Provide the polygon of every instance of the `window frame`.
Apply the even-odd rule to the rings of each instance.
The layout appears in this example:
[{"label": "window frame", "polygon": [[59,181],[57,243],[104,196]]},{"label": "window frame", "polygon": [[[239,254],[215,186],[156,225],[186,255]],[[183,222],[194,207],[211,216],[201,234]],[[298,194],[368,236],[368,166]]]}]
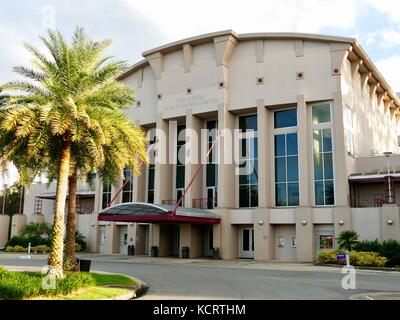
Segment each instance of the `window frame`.
[{"label": "window frame", "polygon": [[[312,168],[311,172],[312,178],[312,197],[313,207],[327,208],[328,207],[335,207],[337,202],[336,182],[336,178],[335,161],[336,163],[335,154],[335,139],[332,120],[334,119],[333,108],[333,101],[322,101],[324,102],[312,103],[310,105],[310,112],[309,117],[311,125],[310,137],[311,145]],[[333,187],[334,193],[333,198],[334,204],[325,204],[326,200],[324,191],[324,204],[316,204],[315,176],[314,145],[314,131],[319,130],[330,129],[331,133],[332,157],[332,173],[333,179],[329,179],[317,180],[320,181],[333,180]],[[312,108],[315,106],[326,105],[329,104],[330,116],[331,122],[320,123],[318,124],[313,124],[312,117]]]},{"label": "window frame", "polygon": [[[300,176],[299,153],[299,146],[298,127],[299,129],[298,120],[298,113],[297,106],[293,106],[280,109],[272,110],[271,125],[272,131],[271,140],[272,138],[271,145],[271,160],[272,158],[271,164],[272,168],[271,172],[273,176],[272,187],[272,195],[273,203],[275,208],[297,208],[300,204],[301,191],[300,184]],[[298,151],[297,155],[298,181],[297,181],[299,189],[299,201],[298,205],[289,205],[283,206],[277,205],[276,192],[276,186],[277,182],[275,173],[276,171],[275,158],[276,160],[275,151],[275,136],[282,135],[292,134],[297,133],[297,147]],[[296,110],[297,124],[296,126],[293,126],[281,128],[275,128],[275,112],[285,111],[288,110]],[[286,192],[288,188],[288,181],[286,181]],[[288,198],[288,193],[286,196],[287,203],[289,203]],[[287,166],[286,168],[286,178],[287,176]],[[284,157],[287,158],[287,155]]]},{"label": "window frame", "polygon": [[[239,139],[237,146],[238,150],[234,151],[238,153],[239,162],[243,161],[257,161],[257,176],[258,176],[260,164],[258,163],[259,159],[259,148],[258,125],[258,117],[257,113],[249,113],[247,114],[240,114],[236,117],[235,126],[239,131],[238,137]],[[237,186],[236,192],[237,196],[236,207],[240,209],[251,209],[259,207],[259,180],[257,177],[257,183],[250,183],[250,181],[245,184],[240,183],[240,175],[236,174],[236,181],[235,185]],[[240,153],[241,149],[240,146],[243,139],[257,139],[257,150],[255,150],[257,157],[250,157],[242,158]],[[240,128],[239,126],[241,117],[249,117],[254,115],[256,118],[257,130],[248,131],[244,131],[240,132]],[[241,187],[247,187],[248,191],[248,206],[240,206],[240,193]],[[257,204],[254,206],[252,206],[252,187],[257,187]],[[254,137],[246,137],[250,132],[254,132]],[[237,162],[236,167],[237,173],[240,169],[240,164]]]}]

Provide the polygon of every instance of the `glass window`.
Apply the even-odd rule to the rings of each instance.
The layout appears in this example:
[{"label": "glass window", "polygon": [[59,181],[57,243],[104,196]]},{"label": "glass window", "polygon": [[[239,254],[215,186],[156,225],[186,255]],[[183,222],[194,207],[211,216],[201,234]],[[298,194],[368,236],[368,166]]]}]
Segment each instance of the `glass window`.
[{"label": "glass window", "polygon": [[312,120],[313,124],[318,124],[331,122],[330,107],[330,105],[329,104],[326,104],[322,105],[312,106]]},{"label": "glass window", "polygon": [[255,115],[252,115],[248,116],[243,116],[239,117],[239,129],[243,131],[257,131],[257,116]]},{"label": "glass window", "polygon": [[274,139],[275,147],[274,145],[275,155],[275,200],[276,206],[297,206],[299,203],[299,189],[298,156],[297,133],[290,133],[284,134],[275,135]]},{"label": "glass window", "polygon": [[[155,168],[154,159],[155,151],[150,152],[150,163],[148,169],[148,179],[147,202],[150,203],[154,203],[154,190],[155,172]],[[156,138],[155,131],[156,130],[153,129],[149,130],[149,142],[150,146],[156,142]]]},{"label": "glass window", "polygon": [[255,115],[249,116],[239,117],[239,128],[243,131],[249,131],[254,130],[254,136],[249,137],[244,135],[240,138],[239,145],[239,156],[240,160],[239,167],[239,207],[254,207],[258,206],[258,140],[256,131],[257,129],[257,116]]},{"label": "glass window", "polygon": [[315,205],[334,205],[334,182],[333,161],[332,142],[331,129],[320,129],[313,131],[314,142],[313,143],[314,148],[313,152],[314,170],[314,181]]},{"label": "glass window", "polygon": [[281,128],[297,126],[297,109],[289,109],[291,110],[286,110],[278,111],[274,112],[274,128]]},{"label": "glass window", "polygon": [[102,201],[102,209],[103,209],[107,207],[111,200],[111,184],[109,183],[103,183]]},{"label": "glass window", "polygon": [[182,192],[177,189],[181,189],[184,188],[185,184],[185,165],[184,160],[186,159],[179,159],[179,154],[181,154],[183,158],[184,154],[185,153],[180,152],[180,148],[185,148],[185,140],[182,140],[185,128],[185,125],[178,125],[177,128],[177,149],[176,151],[177,155],[176,176],[176,186],[175,186],[177,190],[177,202],[180,198],[179,193],[181,196]]},{"label": "glass window", "polygon": [[124,185],[127,179],[129,180],[124,187],[122,193],[122,201],[123,203],[128,202],[132,202],[133,200],[133,176],[131,176],[131,171],[129,168],[125,168],[124,171],[124,176],[123,183]]}]

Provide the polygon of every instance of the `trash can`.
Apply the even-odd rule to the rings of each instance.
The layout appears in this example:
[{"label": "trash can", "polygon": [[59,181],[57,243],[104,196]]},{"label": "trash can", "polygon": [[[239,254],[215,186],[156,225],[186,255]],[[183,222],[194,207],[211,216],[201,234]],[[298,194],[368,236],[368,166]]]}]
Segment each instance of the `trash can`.
[{"label": "trash can", "polygon": [[220,251],[218,247],[214,247],[213,250],[213,259],[220,259]]},{"label": "trash can", "polygon": [[79,270],[83,272],[89,272],[90,270],[91,264],[91,260],[80,260],[79,263]]},{"label": "trash can", "polygon": [[134,250],[134,245],[128,245],[128,256],[133,256],[134,254],[135,248]]},{"label": "trash can", "polygon": [[152,246],[151,249],[151,257],[158,257],[158,246]]},{"label": "trash can", "polygon": [[189,247],[182,247],[182,258],[184,258],[188,259],[189,257]]}]

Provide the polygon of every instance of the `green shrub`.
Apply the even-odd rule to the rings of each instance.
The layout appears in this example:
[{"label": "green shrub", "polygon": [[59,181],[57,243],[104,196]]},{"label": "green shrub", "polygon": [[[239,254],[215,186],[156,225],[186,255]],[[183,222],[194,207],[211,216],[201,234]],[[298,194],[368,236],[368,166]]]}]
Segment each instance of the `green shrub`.
[{"label": "green shrub", "polygon": [[22,247],[22,246],[17,245],[15,246],[7,246],[5,250],[7,252],[27,252],[27,248]]},{"label": "green shrub", "polygon": [[19,245],[17,246],[28,247],[29,243],[31,243],[31,246],[44,245],[50,246],[50,240],[35,236],[27,237],[14,236],[7,241],[6,246],[11,246],[13,247]]},{"label": "green shrub", "polygon": [[[350,251],[350,264],[356,266],[384,267],[388,261],[386,257],[381,256],[375,252],[364,252]],[[325,264],[345,264],[345,262],[338,262],[336,256],[337,254],[343,252],[336,250],[331,250],[329,251],[323,251],[319,252],[317,259],[318,263]]]},{"label": "green shrub", "polygon": [[360,252],[374,252],[381,253],[382,251],[382,245],[377,239],[372,241],[368,240],[364,240],[359,242],[354,246],[354,250]]},{"label": "green shrub", "polygon": [[80,250],[75,250],[78,251],[85,251],[86,249],[86,238],[83,234],[78,231],[76,231],[75,236],[75,242],[80,245]]},{"label": "green shrub", "polygon": [[31,248],[31,252],[36,252],[34,251],[41,252],[48,252],[50,251],[50,247],[46,245],[40,245],[32,247]]},{"label": "green shrub", "polygon": [[387,258],[388,262],[387,263],[388,266],[400,266],[400,241],[392,240],[385,240],[387,241],[383,241],[382,246],[381,255]]},{"label": "green shrub", "polygon": [[337,251],[335,250],[331,250],[327,251],[320,251],[317,258],[318,263],[325,264],[336,264],[337,262],[336,257]]},{"label": "green shrub", "polygon": [[350,254],[350,262],[352,265],[359,266],[381,267],[385,266],[387,262],[387,258],[385,257],[380,256],[377,252],[361,252],[351,251]]},{"label": "green shrub", "polygon": [[42,286],[43,274],[36,272],[14,272],[2,271],[0,274],[0,299],[7,299],[11,300],[29,298],[40,296],[52,296],[61,294],[65,295],[84,287],[85,287],[97,284],[90,273],[86,273],[66,272],[64,279],[56,280],[56,289],[43,289]]}]

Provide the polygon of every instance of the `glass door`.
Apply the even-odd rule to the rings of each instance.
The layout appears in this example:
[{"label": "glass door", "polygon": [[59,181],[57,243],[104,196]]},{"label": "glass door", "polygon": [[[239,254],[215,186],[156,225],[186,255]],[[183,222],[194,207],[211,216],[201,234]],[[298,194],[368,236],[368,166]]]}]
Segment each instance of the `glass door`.
[{"label": "glass door", "polygon": [[216,207],[217,207],[217,187],[207,187],[207,209],[212,209]]},{"label": "glass door", "polygon": [[241,230],[240,245],[240,258],[254,258],[254,229],[252,228],[242,228]]}]

